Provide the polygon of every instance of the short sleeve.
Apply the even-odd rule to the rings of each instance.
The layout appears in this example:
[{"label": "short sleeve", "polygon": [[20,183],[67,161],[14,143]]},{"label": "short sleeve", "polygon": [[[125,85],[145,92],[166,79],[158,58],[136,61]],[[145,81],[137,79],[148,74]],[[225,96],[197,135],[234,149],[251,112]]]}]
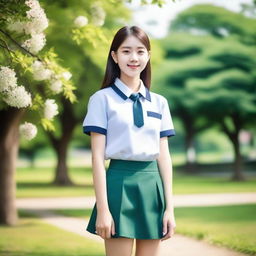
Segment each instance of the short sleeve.
[{"label": "short sleeve", "polygon": [[83,132],[88,135],[90,135],[90,132],[95,132],[106,135],[107,131],[107,113],[105,99],[101,96],[104,96],[96,92],[89,99],[86,116],[85,117],[83,123]]},{"label": "short sleeve", "polygon": [[175,134],[175,130],[174,128],[172,119],[169,107],[168,100],[167,102],[166,98],[163,98],[162,112],[161,127],[160,134],[160,138],[167,136],[167,137],[174,136]]}]

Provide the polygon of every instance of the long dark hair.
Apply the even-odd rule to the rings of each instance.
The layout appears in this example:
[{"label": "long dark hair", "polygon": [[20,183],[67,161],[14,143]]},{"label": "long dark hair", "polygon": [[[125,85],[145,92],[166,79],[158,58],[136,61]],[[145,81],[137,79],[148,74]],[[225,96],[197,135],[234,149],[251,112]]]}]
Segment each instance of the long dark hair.
[{"label": "long dark hair", "polygon": [[[116,52],[125,39],[129,36],[132,35],[134,36],[141,41],[148,51],[150,51],[150,43],[149,39],[147,35],[143,30],[136,26],[125,26],[120,29],[117,32],[114,37],[109,51],[106,68],[104,77],[101,88],[102,89],[109,86],[113,84],[116,77],[120,77],[120,69],[117,63],[115,63],[111,55],[111,51],[115,51]],[[150,59],[149,59],[146,66],[142,72],[140,74],[140,78],[143,82],[145,86],[149,89],[151,84],[151,66]]]}]

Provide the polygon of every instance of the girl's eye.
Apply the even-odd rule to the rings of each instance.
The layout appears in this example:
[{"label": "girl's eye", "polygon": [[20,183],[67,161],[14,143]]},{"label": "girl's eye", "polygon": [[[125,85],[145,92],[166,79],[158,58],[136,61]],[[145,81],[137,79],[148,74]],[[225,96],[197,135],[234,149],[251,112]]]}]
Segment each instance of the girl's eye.
[{"label": "girl's eye", "polygon": [[[145,52],[142,50],[137,52],[140,54],[143,54]],[[129,51],[128,50],[124,50],[123,53],[129,53]]]}]

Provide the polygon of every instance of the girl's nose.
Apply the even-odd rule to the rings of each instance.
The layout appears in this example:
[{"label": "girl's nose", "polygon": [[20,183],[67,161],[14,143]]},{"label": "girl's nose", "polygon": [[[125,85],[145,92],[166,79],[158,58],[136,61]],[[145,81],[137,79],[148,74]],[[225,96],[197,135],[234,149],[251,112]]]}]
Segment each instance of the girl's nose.
[{"label": "girl's nose", "polygon": [[133,60],[138,60],[138,57],[136,52],[132,52],[134,53],[131,53],[130,59]]}]

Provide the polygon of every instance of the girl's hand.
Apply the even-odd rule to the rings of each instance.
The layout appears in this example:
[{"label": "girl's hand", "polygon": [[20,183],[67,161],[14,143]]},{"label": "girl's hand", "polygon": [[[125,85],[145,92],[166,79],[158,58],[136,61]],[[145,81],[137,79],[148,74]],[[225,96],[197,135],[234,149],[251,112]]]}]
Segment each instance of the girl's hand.
[{"label": "girl's hand", "polygon": [[175,230],[176,226],[174,215],[173,212],[167,210],[164,212],[163,221],[163,233],[164,237],[160,240],[163,241],[172,237],[174,233],[174,228]]},{"label": "girl's hand", "polygon": [[105,210],[107,211],[102,211],[97,213],[96,224],[96,233],[104,239],[109,238],[111,238],[111,234],[114,235],[115,233],[115,226],[114,221],[111,214],[109,210]]}]

